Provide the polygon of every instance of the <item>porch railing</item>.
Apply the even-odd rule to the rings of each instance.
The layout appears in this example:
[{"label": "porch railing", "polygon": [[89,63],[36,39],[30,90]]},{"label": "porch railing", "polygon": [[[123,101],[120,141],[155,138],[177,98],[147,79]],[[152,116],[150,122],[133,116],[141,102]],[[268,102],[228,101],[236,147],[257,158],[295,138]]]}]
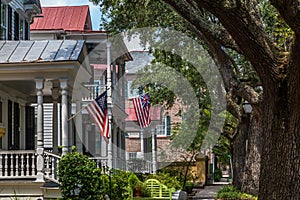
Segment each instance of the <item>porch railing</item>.
[{"label": "porch railing", "polygon": [[103,173],[107,173],[109,172],[108,165],[108,159],[105,157],[90,157],[90,159],[94,161],[95,162],[96,162],[97,167],[101,169]]},{"label": "porch railing", "polygon": [[61,158],[61,157],[55,154],[51,153],[47,151],[45,151],[44,154],[44,163],[45,161],[44,175],[45,179],[47,179],[57,183],[59,183],[57,173],[58,165]]},{"label": "porch railing", "polygon": [[0,151],[0,179],[13,179],[32,178],[36,178],[36,155],[34,150],[11,150],[7,151]]},{"label": "porch railing", "polygon": [[99,95],[104,92],[105,86],[96,84],[86,84],[84,85],[89,91],[89,95],[87,96],[85,96],[81,99],[84,101],[90,101],[94,99]]},{"label": "porch railing", "polygon": [[[0,179],[36,179],[36,167],[37,155],[35,150],[5,150],[0,152]],[[57,175],[58,167],[61,157],[53,153],[44,150],[44,178],[59,184]],[[131,162],[127,163],[122,159],[118,159],[114,161],[117,162],[116,167],[120,169],[126,169],[130,171],[151,172],[152,168],[151,162],[146,161],[140,162]],[[108,163],[108,159],[105,157],[91,157],[90,159],[96,162],[97,167],[101,169],[103,173],[109,173]]]},{"label": "porch railing", "polygon": [[125,170],[137,173],[152,173],[153,169],[153,165],[151,161],[140,159],[132,159],[127,161],[127,169]]}]

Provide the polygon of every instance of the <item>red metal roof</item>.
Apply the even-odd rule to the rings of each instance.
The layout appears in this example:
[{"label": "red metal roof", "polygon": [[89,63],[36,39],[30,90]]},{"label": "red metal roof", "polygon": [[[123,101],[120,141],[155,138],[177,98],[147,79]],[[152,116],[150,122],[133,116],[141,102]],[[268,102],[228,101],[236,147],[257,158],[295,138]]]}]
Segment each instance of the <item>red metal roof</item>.
[{"label": "red metal roof", "polygon": [[43,18],[36,18],[29,28],[32,30],[56,30],[77,31],[81,31],[92,30],[90,14],[88,5],[83,5],[85,6],[72,6],[50,7],[44,7],[42,8]]},{"label": "red metal roof", "polygon": [[[162,112],[161,114],[162,108],[159,106],[152,106],[154,107],[150,107],[150,116],[151,120],[155,121],[159,121],[161,120],[161,116]],[[134,109],[135,108],[126,108],[126,114],[128,115],[126,119],[126,121],[137,121],[136,115]]]}]

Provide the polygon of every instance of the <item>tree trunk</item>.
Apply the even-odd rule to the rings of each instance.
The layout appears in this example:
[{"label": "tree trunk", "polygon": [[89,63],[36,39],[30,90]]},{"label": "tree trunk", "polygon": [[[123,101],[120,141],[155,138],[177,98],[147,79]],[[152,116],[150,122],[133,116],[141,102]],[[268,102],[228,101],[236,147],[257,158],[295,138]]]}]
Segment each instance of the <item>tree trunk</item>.
[{"label": "tree trunk", "polygon": [[294,71],[289,78],[291,80],[282,81],[279,85],[269,86],[268,90],[264,90],[263,119],[263,149],[261,159],[261,173],[260,182],[259,199],[268,200],[300,200],[300,115],[300,93],[297,89],[299,86],[300,77],[299,66],[298,71]]},{"label": "tree trunk", "polygon": [[245,143],[246,145],[246,140],[247,120],[244,116],[239,124],[237,134],[233,142],[233,156],[232,160],[233,164],[233,184],[237,189],[241,190],[242,186],[242,180],[244,172],[245,160],[246,154]]},{"label": "tree trunk", "polygon": [[262,132],[260,120],[261,120],[255,111],[253,111],[252,117],[249,116],[249,124],[248,137],[246,134],[246,154],[244,172],[242,180],[242,186],[241,191],[250,194],[257,196],[259,192],[259,184],[260,170],[260,166],[262,147]]},{"label": "tree trunk", "polygon": [[235,187],[243,192],[255,195],[258,195],[259,187],[260,164],[261,146],[261,136],[262,130],[260,126],[261,124],[258,117],[258,114],[254,112],[250,115],[244,115],[238,127],[238,134],[235,139],[233,143],[233,184]]}]

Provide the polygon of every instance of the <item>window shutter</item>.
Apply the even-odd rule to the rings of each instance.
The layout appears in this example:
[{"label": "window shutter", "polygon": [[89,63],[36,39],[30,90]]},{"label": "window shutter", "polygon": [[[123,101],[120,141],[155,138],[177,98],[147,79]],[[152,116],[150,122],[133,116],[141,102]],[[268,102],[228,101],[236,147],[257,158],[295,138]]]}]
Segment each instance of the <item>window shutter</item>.
[{"label": "window shutter", "polygon": [[29,26],[30,26],[28,22],[26,20],[25,23],[25,38],[23,39],[28,40],[29,40]]},{"label": "window shutter", "polygon": [[8,128],[7,130],[8,138],[8,148],[9,150],[13,149],[12,136],[12,128],[13,124],[12,122],[13,118],[12,107],[12,101],[8,100],[7,111]]},{"label": "window shutter", "polygon": [[[2,4],[1,0],[0,1],[0,28],[2,29],[1,24],[2,10]],[[1,30],[1,31],[2,31],[3,30]]]},{"label": "window shutter", "polygon": [[8,40],[12,40],[12,9],[9,5],[8,7],[8,26],[7,24],[8,28]]},{"label": "window shutter", "polygon": [[19,40],[20,39],[19,36],[19,14],[16,12],[14,12],[14,40]]},{"label": "window shutter", "polygon": [[25,117],[26,115],[25,122],[25,130],[25,149],[28,150],[34,150],[35,148],[35,111],[34,107],[26,106],[25,109]]},{"label": "window shutter", "polygon": [[14,122],[13,124],[14,128],[14,132],[13,136],[14,140],[14,149],[19,149],[20,147],[20,130],[19,132],[20,124],[20,112],[19,103],[14,102]]},{"label": "window shutter", "polygon": [[170,116],[166,116],[166,120],[165,118],[166,122],[165,124],[166,128],[166,135],[169,136],[171,135],[171,117]]}]

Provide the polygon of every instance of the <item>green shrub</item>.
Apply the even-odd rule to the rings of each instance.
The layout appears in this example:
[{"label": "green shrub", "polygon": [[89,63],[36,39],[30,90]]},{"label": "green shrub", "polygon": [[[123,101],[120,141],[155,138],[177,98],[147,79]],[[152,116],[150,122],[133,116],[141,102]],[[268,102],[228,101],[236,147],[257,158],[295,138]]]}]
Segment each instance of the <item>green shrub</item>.
[{"label": "green shrub", "polygon": [[161,183],[165,185],[169,188],[175,188],[176,190],[181,189],[182,185],[177,176],[173,176],[169,173],[165,172],[159,172],[156,174],[149,174],[147,177],[147,179],[152,179],[150,178],[157,179]]},{"label": "green shrub", "polygon": [[243,193],[242,193],[239,191],[233,186],[226,186],[222,188],[217,192],[217,199],[226,200],[257,200],[257,197],[255,197],[251,195]]},{"label": "green shrub", "polygon": [[220,169],[216,169],[214,173],[214,181],[218,181],[217,182],[221,180],[222,176],[222,170]]},{"label": "green shrub", "polygon": [[[111,189],[107,189],[108,192],[105,194],[112,194],[108,196],[110,196],[110,199],[117,200],[125,200],[130,199],[130,188],[129,177],[134,173],[129,172],[125,172],[120,170],[112,170],[111,173],[110,177],[110,181]],[[107,184],[108,186],[110,185],[108,184]]]},{"label": "green shrub", "polygon": [[190,181],[186,182],[184,190],[189,194],[191,194],[194,186],[194,183],[192,182],[188,182]]},{"label": "green shrub", "polygon": [[86,156],[77,152],[73,152],[67,154],[63,156],[59,163],[58,170],[58,174],[60,185],[60,189],[62,193],[63,199],[100,199],[100,179],[101,171],[96,167],[96,163],[90,159]]}]

